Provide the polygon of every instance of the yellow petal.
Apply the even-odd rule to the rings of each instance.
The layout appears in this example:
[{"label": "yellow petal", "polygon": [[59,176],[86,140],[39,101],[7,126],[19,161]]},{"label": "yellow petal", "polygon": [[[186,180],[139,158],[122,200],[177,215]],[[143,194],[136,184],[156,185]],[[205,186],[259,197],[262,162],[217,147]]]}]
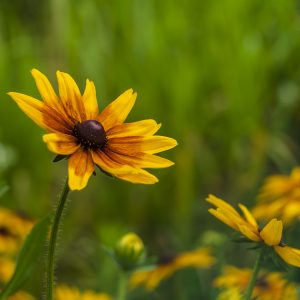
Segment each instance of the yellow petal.
[{"label": "yellow petal", "polygon": [[45,134],[43,137],[43,141],[48,144],[47,145],[49,150],[57,154],[64,155],[69,155],[75,152],[79,149],[80,145],[76,143],[76,139],[73,136],[59,133],[60,134],[53,133],[49,133],[51,134]]},{"label": "yellow petal", "polygon": [[83,100],[86,112],[86,118],[92,120],[96,120],[99,113],[99,111],[97,99],[96,94],[96,90],[95,86],[93,82],[89,80],[86,80],[86,87],[83,96]]},{"label": "yellow petal", "polygon": [[282,247],[280,246],[275,246],[274,248],[278,255],[286,262],[291,265],[298,267],[300,267],[300,250],[287,246]]},{"label": "yellow petal", "polygon": [[119,137],[138,136],[153,135],[158,131],[161,126],[161,124],[157,124],[155,120],[149,119],[131,123],[126,123],[112,127],[107,133],[108,138]]},{"label": "yellow petal", "polygon": [[60,97],[67,113],[71,116],[76,120],[81,122],[82,121],[86,120],[86,114],[85,109],[80,91],[76,83],[72,77],[69,74],[58,71],[57,72],[57,77]]},{"label": "yellow petal", "polygon": [[41,95],[43,100],[50,106],[56,108],[57,108],[59,101],[59,100],[51,84],[45,75],[36,69],[33,69],[31,72],[34,79],[36,83],[38,89]]},{"label": "yellow petal", "polygon": [[169,160],[155,155],[143,153],[138,153],[133,156],[123,155],[109,150],[109,147],[106,152],[107,155],[113,160],[121,164],[129,165],[136,168],[164,168],[172,166],[174,164],[173,162]]},{"label": "yellow petal", "polygon": [[19,93],[11,92],[7,94],[18,104],[18,105],[23,112],[29,117],[38,125],[42,128],[51,131],[65,133],[67,134],[72,132],[72,128],[60,114],[52,108],[43,102],[29,96]]},{"label": "yellow petal", "polygon": [[218,219],[230,227],[238,231],[239,229],[236,223],[231,220],[227,215],[223,213],[221,209],[212,209],[212,208],[208,210],[209,212],[210,213]]},{"label": "yellow petal", "polygon": [[266,244],[270,246],[274,246],[279,245],[280,242],[282,237],[282,232],[283,228],[282,221],[278,221],[277,219],[272,219],[263,229],[260,233],[261,238],[263,239]]},{"label": "yellow petal", "polygon": [[239,206],[243,213],[245,218],[248,222],[249,223],[257,229],[258,227],[258,225],[255,219],[249,210],[244,205],[240,204],[239,205]]},{"label": "yellow petal", "polygon": [[104,171],[118,178],[128,181],[132,183],[149,184],[153,184],[159,181],[158,179],[147,171],[138,168],[134,168],[128,165],[123,165],[118,163],[114,161],[110,158],[103,152],[99,150],[92,152],[93,161]]},{"label": "yellow petal", "polygon": [[257,241],[255,242],[261,241],[261,239],[258,234],[254,231],[253,230],[250,226],[244,225],[240,225],[239,227],[239,231],[245,236],[249,239],[253,241]]},{"label": "yellow petal", "polygon": [[222,208],[230,211],[235,214],[239,216],[239,213],[229,204],[223,200],[211,194],[206,198],[206,201],[212,204],[216,207]]},{"label": "yellow petal", "polygon": [[69,173],[69,186],[71,190],[80,190],[84,188],[86,186],[89,179],[94,170],[94,165],[91,156],[90,152],[80,149],[72,155],[69,159],[68,169]]},{"label": "yellow petal", "polygon": [[113,138],[109,139],[109,144],[111,149],[116,152],[131,155],[129,154],[144,152],[150,154],[154,154],[160,152],[165,151],[174,147],[177,145],[177,141],[171,138],[162,136],[144,136],[142,137],[138,136],[136,137],[131,137]]},{"label": "yellow petal", "polygon": [[134,94],[132,89],[130,89],[126,91],[115,100],[106,107],[98,117],[98,121],[103,125],[106,131],[115,126],[123,123],[127,117],[131,110],[134,105],[137,95],[135,92]]}]

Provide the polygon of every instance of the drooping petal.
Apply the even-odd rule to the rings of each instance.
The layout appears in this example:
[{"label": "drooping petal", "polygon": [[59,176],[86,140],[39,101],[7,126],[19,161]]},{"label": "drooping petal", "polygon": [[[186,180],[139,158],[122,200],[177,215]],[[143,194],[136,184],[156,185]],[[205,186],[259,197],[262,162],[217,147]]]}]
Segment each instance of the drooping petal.
[{"label": "drooping petal", "polygon": [[236,230],[239,230],[237,224],[230,219],[227,215],[223,213],[221,209],[212,209],[212,208],[208,210],[209,212],[210,213],[222,222],[229,226],[230,227]]},{"label": "drooping petal", "polygon": [[240,225],[239,227],[239,231],[245,236],[249,239],[253,241],[257,241],[255,242],[261,241],[261,239],[257,233],[252,230],[251,229],[249,226],[244,225]]},{"label": "drooping petal", "polygon": [[120,163],[120,164],[124,164],[129,165],[135,168],[164,168],[172,166],[174,164],[173,162],[169,160],[155,155],[143,153],[138,153],[133,156],[124,155],[116,153],[117,152],[110,151],[109,146],[105,151],[106,154],[113,160]]},{"label": "drooping petal", "polygon": [[94,170],[94,166],[92,158],[90,152],[82,149],[79,149],[78,151],[71,155],[68,162],[69,180],[69,186],[71,190],[80,190],[84,188],[86,186],[89,179]]},{"label": "drooping petal", "polygon": [[66,112],[76,120],[80,122],[86,120],[86,114],[85,109],[80,91],[76,83],[72,77],[68,74],[63,72],[57,71],[57,77],[60,97]]},{"label": "drooping petal", "polygon": [[126,154],[130,155],[136,153],[145,152],[143,153],[153,154],[168,150],[176,146],[177,145],[177,141],[171,138],[162,136],[138,136],[136,137],[131,137],[113,138],[109,139],[109,145],[112,150],[119,153]]},{"label": "drooping petal", "polygon": [[278,221],[277,219],[272,219],[263,229],[260,233],[261,238],[263,239],[266,244],[270,246],[274,246],[279,245],[280,241],[281,241],[282,235],[283,226],[282,221]]},{"label": "drooping petal", "polygon": [[277,254],[286,262],[291,265],[298,267],[300,267],[300,250],[287,246],[282,247],[280,246],[275,246],[274,248]]},{"label": "drooping petal", "polygon": [[251,213],[248,209],[248,208],[241,204],[239,204],[239,206],[243,213],[246,220],[257,229],[258,227],[258,225],[255,219]]},{"label": "drooping petal", "polygon": [[41,101],[29,96],[19,93],[11,92],[7,94],[18,104],[18,105],[23,112],[28,116],[38,125],[42,128],[52,132],[70,133],[72,129],[70,126],[59,113],[49,106]]},{"label": "drooping petal", "polygon": [[99,111],[97,99],[96,94],[96,90],[95,86],[93,82],[89,80],[86,80],[86,87],[82,99],[83,97],[84,107],[85,105],[86,116],[87,120],[96,120],[99,113]]},{"label": "drooping petal", "polygon": [[226,210],[228,210],[235,214],[239,216],[239,213],[229,204],[223,200],[211,194],[210,193],[206,199],[206,201],[212,204],[216,207],[218,208],[222,208]]},{"label": "drooping petal", "polygon": [[153,184],[159,181],[158,179],[147,171],[127,165],[123,165],[116,162],[109,157],[103,152],[99,150],[92,152],[93,161],[104,171],[116,177],[133,183],[148,184]]},{"label": "drooping petal", "polygon": [[113,127],[109,130],[108,130],[107,134],[108,138],[124,137],[133,136],[142,136],[149,135],[149,136],[153,135],[158,131],[161,126],[161,124],[157,124],[155,120],[149,119],[148,120],[144,120],[136,122],[120,124]]},{"label": "drooping petal", "polygon": [[49,150],[57,154],[64,155],[69,155],[74,153],[79,149],[80,145],[77,143],[76,138],[70,135],[63,134],[59,133],[51,133],[49,134],[45,134],[43,137],[43,141],[48,144],[47,145]]},{"label": "drooping petal", "polygon": [[98,117],[98,121],[103,125],[106,131],[115,126],[123,123],[126,119],[131,110],[134,105],[137,95],[135,92],[134,94],[132,89],[130,89],[126,91],[115,100],[106,107]]}]

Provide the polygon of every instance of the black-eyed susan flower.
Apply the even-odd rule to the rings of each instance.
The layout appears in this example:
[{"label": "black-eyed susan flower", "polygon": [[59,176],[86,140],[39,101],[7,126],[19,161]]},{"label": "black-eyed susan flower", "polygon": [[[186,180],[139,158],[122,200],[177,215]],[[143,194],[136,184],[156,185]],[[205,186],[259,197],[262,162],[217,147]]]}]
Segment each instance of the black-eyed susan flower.
[{"label": "black-eyed susan flower", "polygon": [[221,221],[232,228],[239,232],[251,241],[260,243],[272,247],[279,256],[287,263],[300,268],[300,250],[288,246],[283,243],[282,235],[283,225],[281,220],[273,219],[268,223],[266,224],[264,228],[260,229],[255,219],[248,209],[243,204],[238,204],[243,214],[243,216],[229,204],[221,199],[211,195],[206,200],[217,208],[215,209],[209,209],[209,212]]},{"label": "black-eyed susan flower", "polygon": [[185,252],[171,258],[171,257],[159,263],[151,269],[139,270],[133,273],[130,279],[130,285],[133,289],[139,286],[143,286],[149,290],[154,290],[160,283],[162,281],[169,277],[177,271],[182,269],[191,267],[198,268],[207,268],[213,265],[215,261],[214,257],[212,257],[208,248],[200,248],[189,252]]},{"label": "black-eyed susan flower", "polygon": [[13,274],[15,269],[15,264],[14,260],[8,257],[4,256],[2,257],[0,257],[0,282],[5,283],[9,281]]},{"label": "black-eyed susan flower", "polygon": [[9,254],[14,254],[19,250],[27,235],[30,231],[34,225],[34,221],[23,217],[5,208],[0,207],[0,253]]},{"label": "black-eyed susan flower", "polygon": [[132,89],[126,91],[110,104],[100,113],[96,97],[96,90],[92,81],[87,80],[83,95],[72,77],[66,73],[57,71],[59,97],[55,92],[47,78],[40,71],[33,69],[32,73],[43,102],[26,95],[13,92],[9,93],[24,113],[28,115],[32,120],[49,133],[44,135],[43,139],[51,152],[68,157],[69,186],[71,190],[79,190],[84,188],[93,172],[95,164],[105,172],[113,176],[133,183],[148,184],[154,184],[159,180],[143,168],[162,168],[171,166],[173,163],[169,160],[160,157],[155,154],[172,148],[178,144],[175,140],[167,137],[154,135],[161,126],[151,119],[130,123],[124,123],[135,102],[137,95]]},{"label": "black-eyed susan flower", "polygon": [[35,300],[35,298],[33,296],[28,293],[24,291],[20,291],[15,294],[9,297],[8,296],[8,300]]},{"label": "black-eyed susan flower", "polygon": [[[287,281],[280,272],[272,272],[268,273],[265,271],[261,271],[259,274],[254,288],[252,298],[259,300],[297,300],[297,288],[295,284]],[[222,291],[218,299],[226,299],[226,295],[230,296],[230,294],[235,293],[238,295],[240,295],[244,293],[247,287],[251,277],[252,270],[250,269],[239,268],[232,266],[225,266],[223,272],[223,274],[216,278],[213,283],[215,287],[222,289]],[[233,298],[227,297],[228,300]]]},{"label": "black-eyed susan flower", "polygon": [[260,193],[258,197],[258,201],[257,205],[253,208],[252,212],[255,217],[259,219],[269,219],[275,217],[280,217],[286,225],[296,219],[300,219],[300,167],[294,168],[289,176],[281,175],[274,175],[267,177],[261,189]]},{"label": "black-eyed susan flower", "polygon": [[97,293],[91,290],[81,291],[79,289],[65,285],[58,285],[55,290],[55,300],[112,300],[112,298],[108,295],[104,293]]}]

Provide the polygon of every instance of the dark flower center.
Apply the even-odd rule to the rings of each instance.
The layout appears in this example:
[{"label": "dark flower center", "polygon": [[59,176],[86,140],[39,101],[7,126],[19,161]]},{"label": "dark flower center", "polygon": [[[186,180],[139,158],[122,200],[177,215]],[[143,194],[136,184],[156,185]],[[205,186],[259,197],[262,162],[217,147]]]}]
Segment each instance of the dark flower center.
[{"label": "dark flower center", "polygon": [[103,148],[107,142],[106,133],[101,123],[96,120],[88,120],[86,121],[81,122],[83,123],[78,123],[74,126],[73,133],[83,147],[88,148]]},{"label": "dark flower center", "polygon": [[8,229],[7,227],[1,226],[0,229],[0,235],[4,237],[12,236],[12,235]]}]

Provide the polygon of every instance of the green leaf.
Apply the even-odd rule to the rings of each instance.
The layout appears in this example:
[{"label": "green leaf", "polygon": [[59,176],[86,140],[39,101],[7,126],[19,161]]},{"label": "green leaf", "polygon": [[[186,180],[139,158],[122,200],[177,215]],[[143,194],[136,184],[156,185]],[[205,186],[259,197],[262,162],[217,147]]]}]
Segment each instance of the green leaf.
[{"label": "green leaf", "polygon": [[61,161],[61,160],[69,158],[68,157],[68,155],[58,155],[60,154],[56,155],[52,162],[55,162],[53,163],[57,162]]},{"label": "green leaf", "polygon": [[50,214],[47,217],[43,218],[40,222],[35,225],[27,237],[17,259],[17,263],[15,271],[11,279],[4,288],[0,295],[0,300],[5,300],[9,296],[13,294],[18,291],[24,282],[31,274],[34,268],[38,262],[38,257],[44,252],[44,248],[46,236],[48,232],[50,218]]}]

